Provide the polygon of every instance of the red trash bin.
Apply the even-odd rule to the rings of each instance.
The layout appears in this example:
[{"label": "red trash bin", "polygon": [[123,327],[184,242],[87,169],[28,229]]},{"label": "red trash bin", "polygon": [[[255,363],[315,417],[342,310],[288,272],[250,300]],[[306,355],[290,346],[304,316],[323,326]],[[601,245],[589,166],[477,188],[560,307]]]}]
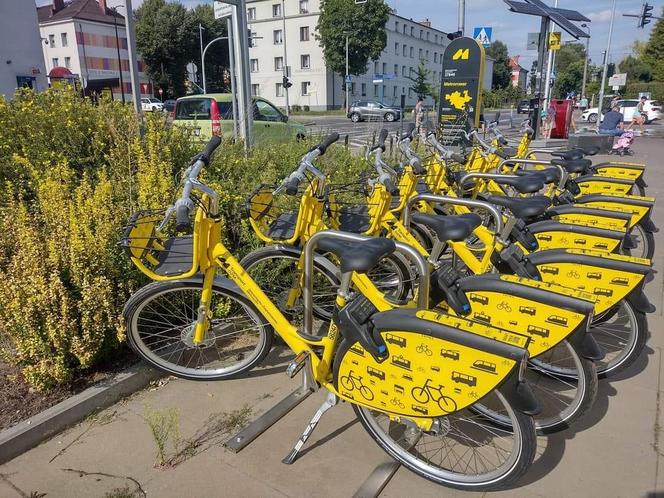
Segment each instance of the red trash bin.
[{"label": "red trash bin", "polygon": [[556,126],[552,131],[551,138],[567,139],[569,135],[573,111],[573,100],[553,100],[551,101],[556,113]]}]

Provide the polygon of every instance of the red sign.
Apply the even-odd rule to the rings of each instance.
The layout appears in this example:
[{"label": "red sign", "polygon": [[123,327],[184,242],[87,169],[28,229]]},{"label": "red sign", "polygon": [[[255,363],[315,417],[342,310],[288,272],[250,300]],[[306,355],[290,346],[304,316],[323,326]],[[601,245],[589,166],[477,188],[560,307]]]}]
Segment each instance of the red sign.
[{"label": "red sign", "polygon": [[32,74],[34,75],[41,74],[41,72],[39,68],[32,68]]}]

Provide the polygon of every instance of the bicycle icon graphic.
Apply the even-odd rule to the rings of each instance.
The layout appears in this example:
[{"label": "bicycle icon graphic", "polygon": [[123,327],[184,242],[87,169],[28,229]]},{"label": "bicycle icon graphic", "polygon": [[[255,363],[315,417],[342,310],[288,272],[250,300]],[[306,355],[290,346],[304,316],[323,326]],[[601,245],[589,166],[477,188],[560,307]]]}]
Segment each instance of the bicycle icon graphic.
[{"label": "bicycle icon graphic", "polygon": [[507,302],[503,301],[497,305],[497,309],[499,310],[503,310],[509,313],[510,311],[511,313],[512,309]]},{"label": "bicycle icon graphic", "polygon": [[361,395],[368,401],[372,401],[374,399],[374,395],[370,388],[362,383],[362,376],[357,376],[353,375],[352,369],[347,376],[342,376],[340,380],[343,387],[348,391],[359,390]]},{"label": "bicycle icon graphic", "polygon": [[421,354],[425,354],[427,356],[432,356],[432,352],[430,348],[425,344],[420,344],[420,345],[416,347],[416,352]]},{"label": "bicycle icon graphic", "polygon": [[580,274],[575,270],[571,270],[567,273],[567,277],[570,278],[578,279],[580,278]]},{"label": "bicycle icon graphic", "polygon": [[400,408],[401,409],[405,409],[405,404],[398,398],[396,397],[392,399],[391,398],[390,403],[394,406],[396,406]]},{"label": "bicycle icon graphic", "polygon": [[437,403],[441,410],[447,413],[451,413],[457,409],[457,404],[453,398],[444,395],[442,392],[443,385],[440,385],[436,388],[430,385],[431,379],[428,379],[422,387],[414,387],[411,391],[412,396],[419,404],[426,404],[432,400]]}]

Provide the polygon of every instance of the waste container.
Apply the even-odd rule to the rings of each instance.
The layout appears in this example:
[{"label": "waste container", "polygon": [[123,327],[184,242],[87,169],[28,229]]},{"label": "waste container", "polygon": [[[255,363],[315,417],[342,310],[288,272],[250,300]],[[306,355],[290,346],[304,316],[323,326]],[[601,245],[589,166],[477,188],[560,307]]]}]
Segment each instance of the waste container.
[{"label": "waste container", "polygon": [[565,139],[568,138],[573,112],[573,100],[553,100],[551,101],[556,113],[556,127],[552,131],[551,138]]}]

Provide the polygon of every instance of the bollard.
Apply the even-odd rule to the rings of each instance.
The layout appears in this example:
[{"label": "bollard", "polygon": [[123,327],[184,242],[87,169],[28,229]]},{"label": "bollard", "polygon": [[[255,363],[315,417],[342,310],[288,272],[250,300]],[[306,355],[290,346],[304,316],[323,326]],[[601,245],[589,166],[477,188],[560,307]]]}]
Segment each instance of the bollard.
[{"label": "bollard", "polygon": [[393,151],[394,137],[392,136],[390,136],[389,147],[389,155],[392,159],[393,155]]},{"label": "bollard", "polygon": [[372,148],[375,146],[376,142],[376,131],[374,130],[372,138],[372,140],[371,144]]},{"label": "bollard", "polygon": [[349,145],[349,136],[347,133],[344,140],[345,148],[348,149]]}]

